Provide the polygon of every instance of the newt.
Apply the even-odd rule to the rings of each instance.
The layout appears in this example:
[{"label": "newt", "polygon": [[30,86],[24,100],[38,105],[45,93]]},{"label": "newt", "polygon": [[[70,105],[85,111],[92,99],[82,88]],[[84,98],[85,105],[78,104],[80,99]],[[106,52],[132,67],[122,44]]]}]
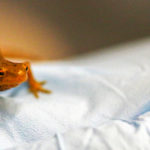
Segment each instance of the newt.
[{"label": "newt", "polygon": [[46,83],[45,81],[39,82],[35,79],[32,72],[30,63],[29,62],[17,63],[10,61],[4,58],[0,51],[0,91],[4,91],[17,86],[21,84],[22,83],[27,81],[29,85],[29,91],[37,98],[39,97],[38,92],[49,93],[51,93],[51,91],[43,88],[42,86]]}]

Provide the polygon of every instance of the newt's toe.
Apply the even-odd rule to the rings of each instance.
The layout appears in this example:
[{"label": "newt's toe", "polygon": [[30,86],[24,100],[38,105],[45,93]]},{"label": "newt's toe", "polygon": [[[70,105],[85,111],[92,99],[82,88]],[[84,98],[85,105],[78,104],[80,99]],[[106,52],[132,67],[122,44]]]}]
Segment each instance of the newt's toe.
[{"label": "newt's toe", "polygon": [[38,83],[42,85],[46,84],[46,81],[42,81],[40,82]]},{"label": "newt's toe", "polygon": [[32,94],[37,98],[39,97],[38,92],[47,93],[45,94],[50,94],[51,92],[51,91],[46,89],[41,86],[46,83],[45,81],[39,82],[34,81],[36,82],[32,83],[32,86],[30,83],[30,89],[29,89]]},{"label": "newt's toe", "polygon": [[37,98],[39,98],[38,91],[30,88],[29,91]]},{"label": "newt's toe", "polygon": [[52,93],[51,91],[43,88],[40,89],[41,92],[49,94]]}]

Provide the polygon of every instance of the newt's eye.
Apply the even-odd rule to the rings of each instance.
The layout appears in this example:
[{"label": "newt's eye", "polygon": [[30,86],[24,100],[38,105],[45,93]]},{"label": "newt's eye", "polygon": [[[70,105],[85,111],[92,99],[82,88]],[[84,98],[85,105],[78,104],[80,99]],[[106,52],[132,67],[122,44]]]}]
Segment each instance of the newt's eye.
[{"label": "newt's eye", "polygon": [[5,68],[0,68],[0,77],[1,77],[5,76],[6,70]]},{"label": "newt's eye", "polygon": [[28,65],[26,68],[26,71],[28,71]]},{"label": "newt's eye", "polygon": [[0,77],[3,77],[5,75],[5,71],[1,70],[0,71]]},{"label": "newt's eye", "polygon": [[4,72],[0,72],[0,76],[3,76],[4,74]]}]

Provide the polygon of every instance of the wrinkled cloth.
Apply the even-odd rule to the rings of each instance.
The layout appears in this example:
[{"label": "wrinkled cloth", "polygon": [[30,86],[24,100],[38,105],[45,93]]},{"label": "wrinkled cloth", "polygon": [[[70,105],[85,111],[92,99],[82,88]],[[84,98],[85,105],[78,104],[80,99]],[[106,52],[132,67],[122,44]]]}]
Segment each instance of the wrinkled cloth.
[{"label": "wrinkled cloth", "polygon": [[35,75],[38,80],[46,80],[47,84],[43,87],[52,90],[52,94],[48,95],[40,93],[40,97],[37,101],[30,92],[29,94],[27,84],[25,83],[16,88],[1,93],[0,102],[0,149],[5,150],[29,149],[36,150],[54,150],[59,149],[64,150],[68,149],[72,150],[79,149],[83,150],[90,149],[101,149],[105,150],[114,149],[128,149],[148,149],[150,146],[150,121],[149,117],[150,103],[150,47],[148,42],[135,46],[133,45],[125,46],[122,48],[118,47],[115,49],[121,49],[121,51],[114,51],[100,55],[96,53],[95,55],[87,56],[64,62],[52,63],[49,62],[33,65],[33,70]]}]

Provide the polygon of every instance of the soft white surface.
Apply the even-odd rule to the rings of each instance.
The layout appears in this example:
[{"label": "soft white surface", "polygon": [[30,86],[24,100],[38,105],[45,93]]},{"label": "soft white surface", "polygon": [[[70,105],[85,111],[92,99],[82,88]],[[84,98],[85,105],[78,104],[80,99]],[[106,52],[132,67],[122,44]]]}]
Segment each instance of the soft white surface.
[{"label": "soft white surface", "polygon": [[150,45],[148,41],[131,44],[120,47],[112,48],[120,51],[114,51],[101,54],[96,53],[92,55],[86,56],[69,61],[50,64],[49,62],[33,66],[34,73],[39,80],[47,80],[45,87],[50,89],[54,92],[50,95],[40,94],[40,98],[38,101],[28,92],[26,83],[14,89],[2,93],[0,101],[0,148],[3,150],[10,149],[8,150],[23,149],[46,150],[50,149],[53,150],[59,149],[64,150],[73,150],[77,149],[86,150],[86,149],[97,150],[101,149],[106,150],[112,149],[113,150],[119,149],[120,150],[138,149],[142,150],[149,149],[150,145],[150,113],[148,112],[150,109]]}]

